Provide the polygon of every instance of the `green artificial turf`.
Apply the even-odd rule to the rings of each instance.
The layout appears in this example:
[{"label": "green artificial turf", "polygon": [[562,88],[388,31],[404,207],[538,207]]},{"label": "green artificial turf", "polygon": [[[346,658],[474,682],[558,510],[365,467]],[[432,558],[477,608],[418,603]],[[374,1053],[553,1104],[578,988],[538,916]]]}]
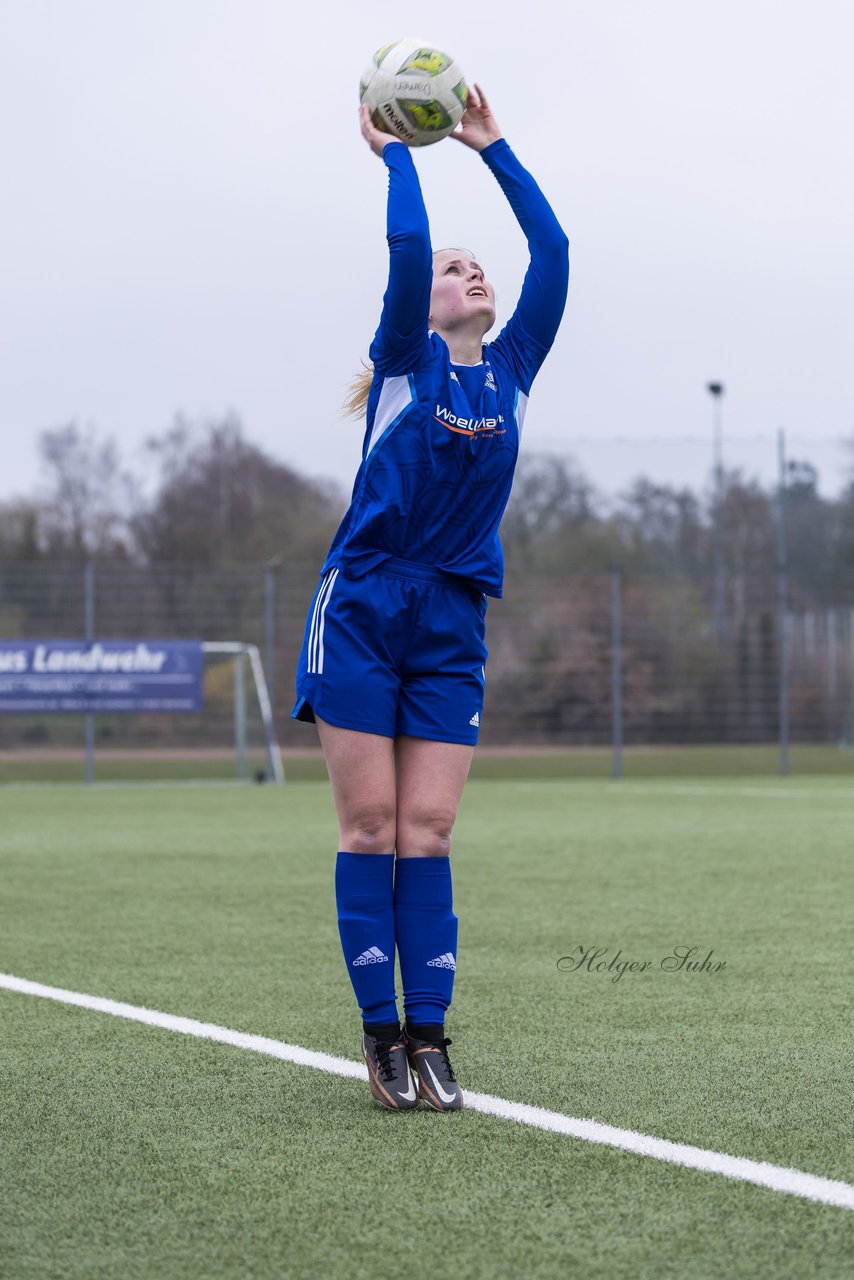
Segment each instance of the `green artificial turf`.
[{"label": "green artificial turf", "polygon": [[[388,1116],[373,1106],[364,1083],[0,989],[0,1276],[6,1278],[375,1277],[389,1269],[430,1267],[449,1277],[584,1277],[588,1280],[848,1275],[852,1213],[478,1114]],[[841,779],[782,782],[470,781],[458,821],[453,859],[461,949],[450,1025],[455,1065],[464,1087],[720,1151],[852,1181],[846,955],[854,789]],[[0,799],[0,971],[182,1015],[356,1059],[360,1021],[340,957],[332,888],[335,825],[328,785],[308,782],[281,788],[7,789]],[[582,945],[650,965],[642,972],[563,972],[557,963]],[[682,944],[727,965],[721,972],[663,972],[659,962]]]},{"label": "green artificial turf", "polygon": [[[781,772],[780,750],[776,745],[686,745],[672,746],[628,746],[622,751],[621,766],[625,778],[639,778],[779,776]],[[607,779],[614,776],[616,765],[611,747],[564,749],[533,747],[524,750],[482,747],[475,755],[470,776],[474,779]],[[134,781],[239,781],[236,759],[227,755],[212,759],[200,752],[175,759],[159,757],[156,751],[141,751],[136,758],[115,758],[107,751],[95,751],[95,782]],[[86,782],[85,759],[82,750],[75,759],[57,759],[38,751],[0,756],[0,783]],[[854,782],[854,751],[827,744],[793,744],[788,752],[788,766],[791,776],[837,776]],[[316,745],[299,754],[290,751],[285,753],[284,770],[288,781],[325,781],[326,766]],[[264,752],[255,749],[247,755],[245,781],[252,783],[269,768]]]}]

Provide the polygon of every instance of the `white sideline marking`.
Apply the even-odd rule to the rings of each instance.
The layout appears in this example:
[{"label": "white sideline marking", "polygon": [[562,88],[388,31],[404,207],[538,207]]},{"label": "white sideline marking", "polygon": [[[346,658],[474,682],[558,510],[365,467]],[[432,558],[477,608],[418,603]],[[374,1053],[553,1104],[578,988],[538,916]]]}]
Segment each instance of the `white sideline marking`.
[{"label": "white sideline marking", "polygon": [[[648,790],[660,794],[731,797],[738,796],[754,798],[789,799],[805,798],[810,799],[837,798],[854,799],[854,787],[846,789],[840,788],[815,789],[803,788],[784,789],[784,786],[774,787],[757,785],[717,786],[706,784],[683,784],[659,785],[653,781]],[[642,794],[645,789],[641,784],[632,783],[632,794]]]},{"label": "white sideline marking", "polygon": [[[854,1186],[797,1170],[707,1150],[536,1107],[466,1090],[465,1097],[467,1109],[664,1161],[750,1183],[780,1192],[838,1207],[854,1209]],[[367,1070],[364,1064],[215,1025],[99,997],[52,987],[0,972],[0,988],[101,1012],[196,1037],[223,1043],[339,1075],[367,1080]]]},{"label": "white sideline marking", "polygon": [[[836,798],[854,800],[854,787],[810,788],[797,786],[789,787],[784,781],[778,786],[717,783],[670,783],[651,778],[647,780],[602,778],[598,779],[579,779],[570,777],[508,780],[513,787],[528,790],[544,790],[557,784],[571,787],[576,794],[584,788],[601,794],[607,789],[608,799],[627,795],[654,798],[666,795],[705,796],[725,798],[736,796],[743,797],[791,800]],[[471,779],[476,782],[495,781],[492,779]],[[50,784],[34,783],[25,785],[46,786]],[[10,783],[6,787],[17,785]]]}]

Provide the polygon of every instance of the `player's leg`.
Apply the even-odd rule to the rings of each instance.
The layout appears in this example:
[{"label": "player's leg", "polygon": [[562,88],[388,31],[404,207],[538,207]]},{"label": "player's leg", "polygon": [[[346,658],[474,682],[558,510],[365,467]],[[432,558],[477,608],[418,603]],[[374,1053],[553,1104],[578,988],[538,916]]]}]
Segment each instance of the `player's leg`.
[{"label": "player's leg", "polygon": [[450,853],[451,834],[474,752],[474,745],[435,741],[401,734],[395,739],[394,750],[396,765],[396,848],[399,859],[447,857]]},{"label": "player's leg", "polygon": [[419,1073],[422,1099],[437,1110],[455,1110],[462,1104],[462,1096],[449,1063],[443,1022],[451,999],[457,960],[457,921],[453,909],[450,854],[451,833],[478,735],[484,696],[486,598],[479,591],[445,581],[429,583],[406,656],[397,714],[397,857],[395,875],[395,928],[401,968],[410,1060]]},{"label": "player's leg", "polygon": [[404,992],[407,1043],[410,1059],[419,1076],[421,1098],[436,1110],[454,1110],[462,1106],[462,1094],[449,1061],[444,1030],[445,1014],[451,1002],[457,955],[457,918],[454,914],[450,858],[451,834],[474,750],[473,746],[400,736],[395,745],[397,768],[397,857],[395,877],[395,929]]},{"label": "player's leg", "polygon": [[339,827],[340,848],[361,854],[394,855],[396,840],[396,781],[393,738],[381,735],[340,728],[326,722],[318,716],[316,722],[330,779]]},{"label": "player's leg", "polygon": [[317,724],[330,778],[340,831],[335,877],[339,933],[347,969],[363,1018],[362,1052],[367,1062],[372,1095],[388,1110],[404,1110],[416,1106],[417,1098],[401,1036],[394,985],[395,939],[393,892],[396,806],[393,740],[389,737],[336,727],[317,717]]}]

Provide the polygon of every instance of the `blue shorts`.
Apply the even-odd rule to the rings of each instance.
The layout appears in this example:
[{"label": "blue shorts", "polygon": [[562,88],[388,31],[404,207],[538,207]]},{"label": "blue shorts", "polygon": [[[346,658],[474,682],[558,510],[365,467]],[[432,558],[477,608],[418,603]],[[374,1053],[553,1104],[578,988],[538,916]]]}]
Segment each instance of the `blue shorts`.
[{"label": "blue shorts", "polygon": [[312,722],[316,715],[332,725],[393,738],[401,734],[439,741],[476,745],[483,705],[486,650],[485,639],[486,596],[430,567],[390,559],[357,580],[334,568],[324,573],[308,614],[297,672],[297,701],[291,717]]}]

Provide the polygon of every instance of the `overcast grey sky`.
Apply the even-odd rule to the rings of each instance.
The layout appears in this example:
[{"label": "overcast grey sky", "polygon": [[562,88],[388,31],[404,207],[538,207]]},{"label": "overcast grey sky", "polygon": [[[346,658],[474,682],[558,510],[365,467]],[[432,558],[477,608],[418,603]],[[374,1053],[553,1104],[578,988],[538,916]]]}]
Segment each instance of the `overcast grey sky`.
[{"label": "overcast grey sky", "polygon": [[[300,6],[280,0],[0,0],[0,435],[0,500],[34,488],[38,431],[75,419],[116,435],[130,459],[144,436],[164,430],[178,411],[193,416],[238,411],[251,438],[299,470],[349,483],[358,461],[361,430],[338,414],[348,381],[367,352],[385,282],[384,169],[358,135],[356,109],[359,74],[375,48],[402,34],[418,34],[456,55],[468,79],[482,82],[510,143],[550,198],[571,239],[570,303],[563,327],[531,397],[524,445],[574,452],[600,484],[622,483],[633,470],[699,484],[712,451],[708,379],[724,380],[726,460],[771,468],[776,428],[786,426],[792,453],[817,460],[828,492],[838,488],[846,459],[836,440],[854,436],[854,247],[853,85],[854,7],[848,0],[618,0],[578,3],[506,0],[441,7],[434,22],[388,18],[343,0]],[[526,264],[525,244],[494,181],[476,155],[449,140],[416,154],[436,244],[470,244],[497,287],[500,325],[514,304]]]}]

